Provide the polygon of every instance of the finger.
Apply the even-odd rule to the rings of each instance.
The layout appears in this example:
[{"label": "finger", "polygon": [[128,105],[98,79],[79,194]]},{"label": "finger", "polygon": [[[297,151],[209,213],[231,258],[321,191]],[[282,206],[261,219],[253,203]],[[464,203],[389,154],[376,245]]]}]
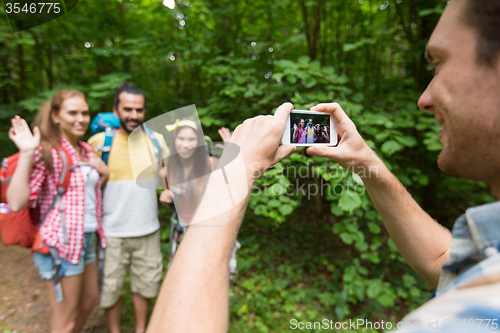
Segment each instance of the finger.
[{"label": "finger", "polygon": [[16,134],[18,133],[19,129],[19,121],[20,117],[16,115],[15,117],[11,119],[11,123],[14,130]]},{"label": "finger", "polygon": [[312,111],[317,111],[329,113],[337,124],[341,123],[342,121],[347,122],[345,121],[352,122],[351,120],[344,111],[338,103],[321,103],[311,108]]},{"label": "finger", "polygon": [[327,147],[320,146],[316,147],[308,147],[306,151],[306,153],[312,156],[322,157],[326,157],[331,159],[333,160],[337,160],[342,153],[342,149],[337,147]]},{"label": "finger", "polygon": [[291,153],[297,150],[296,146],[288,144],[285,145],[281,145],[277,150],[275,156],[275,163],[279,162],[282,159],[287,156]]},{"label": "finger", "polygon": [[231,138],[231,134],[229,130],[230,129],[224,128],[223,129],[223,133],[225,141],[226,141]]},{"label": "finger", "polygon": [[41,135],[41,134],[38,126],[35,126],[33,129],[33,134],[35,138],[39,143]]},{"label": "finger", "polygon": [[22,129],[22,130],[27,131],[31,133],[31,131],[28,124],[27,123],[25,119],[21,118],[20,119],[20,125]]},{"label": "finger", "polygon": [[291,102],[286,102],[279,106],[276,111],[274,115],[274,118],[280,125],[283,124],[283,128],[285,127],[285,123],[293,108],[293,104],[289,103]]},{"label": "finger", "polygon": [[222,128],[218,130],[218,132],[220,136],[224,142],[227,142],[231,137],[227,128],[223,127]]},{"label": "finger", "polygon": [[14,141],[15,137],[15,131],[13,127],[11,127],[10,129],[9,127],[8,135],[9,139],[13,141]]},{"label": "finger", "polygon": [[24,119],[19,117],[20,116],[16,116],[14,120],[14,128],[16,132],[16,134],[19,134],[25,132],[30,132],[29,127]]},{"label": "finger", "polygon": [[233,131],[233,137],[232,135],[231,141],[233,142],[237,141],[237,139],[239,136],[239,134],[243,126],[243,124],[239,124],[235,129],[234,133]]}]

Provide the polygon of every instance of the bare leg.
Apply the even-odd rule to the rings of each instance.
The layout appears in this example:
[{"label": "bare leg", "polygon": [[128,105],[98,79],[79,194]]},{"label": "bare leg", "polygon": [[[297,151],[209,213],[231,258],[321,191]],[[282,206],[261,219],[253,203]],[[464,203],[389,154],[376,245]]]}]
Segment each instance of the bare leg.
[{"label": "bare leg", "polygon": [[60,302],[56,302],[56,298],[55,294],[54,285],[51,280],[46,280],[46,285],[48,292],[51,311],[51,333],[69,333],[73,332],[79,312],[80,294],[82,286],[83,274],[79,274],[79,275],[61,278],[61,282],[63,294],[63,300]]},{"label": "bare leg", "polygon": [[96,261],[90,264],[85,266],[83,274],[83,279],[80,297],[79,314],[75,326],[74,333],[80,333],[88,317],[92,311],[99,303],[100,295],[99,291],[98,276],[98,266]]},{"label": "bare leg", "polygon": [[132,299],[133,303],[135,312],[135,332],[140,333],[145,332],[146,328],[146,323],[149,303],[149,299],[145,298],[137,293],[132,293]]},{"label": "bare leg", "polygon": [[120,333],[120,322],[121,316],[122,298],[120,297],[118,301],[112,306],[108,308],[105,309],[105,313],[108,324],[108,326],[110,333]]}]

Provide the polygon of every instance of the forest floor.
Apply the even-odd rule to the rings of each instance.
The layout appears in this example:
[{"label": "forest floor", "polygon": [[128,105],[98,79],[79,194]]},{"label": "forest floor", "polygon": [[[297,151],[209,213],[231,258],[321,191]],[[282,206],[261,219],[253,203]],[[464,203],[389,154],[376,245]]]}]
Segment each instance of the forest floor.
[{"label": "forest floor", "polygon": [[[0,333],[27,333],[50,332],[50,308],[46,289],[43,281],[39,276],[38,271],[34,264],[30,250],[16,246],[5,247],[0,241]],[[97,308],[91,315],[87,321],[85,329],[81,332],[90,333],[102,333],[107,332],[106,323],[103,309]]]}]

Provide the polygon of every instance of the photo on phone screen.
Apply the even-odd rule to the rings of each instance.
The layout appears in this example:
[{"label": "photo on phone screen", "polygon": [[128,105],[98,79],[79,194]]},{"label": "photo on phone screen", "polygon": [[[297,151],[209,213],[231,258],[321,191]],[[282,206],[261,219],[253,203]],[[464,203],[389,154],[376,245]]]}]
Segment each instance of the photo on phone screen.
[{"label": "photo on phone screen", "polygon": [[289,116],[290,124],[289,122],[290,143],[295,144],[331,144],[330,132],[331,134],[330,127],[331,126],[330,119],[330,115],[326,114],[317,114],[293,112]]}]

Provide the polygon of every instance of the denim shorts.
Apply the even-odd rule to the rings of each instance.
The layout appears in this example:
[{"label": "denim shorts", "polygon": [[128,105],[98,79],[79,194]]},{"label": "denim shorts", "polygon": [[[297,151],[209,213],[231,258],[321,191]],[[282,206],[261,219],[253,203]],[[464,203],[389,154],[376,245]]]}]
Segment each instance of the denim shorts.
[{"label": "denim shorts", "polygon": [[[60,276],[73,276],[81,274],[84,272],[84,267],[96,261],[95,240],[95,231],[90,233],[85,233],[84,235],[82,249],[79,262],[77,264],[73,264],[64,259],[61,258]],[[38,252],[34,252],[34,261],[37,268],[42,279],[52,279],[52,258],[50,254],[45,255]]]}]

